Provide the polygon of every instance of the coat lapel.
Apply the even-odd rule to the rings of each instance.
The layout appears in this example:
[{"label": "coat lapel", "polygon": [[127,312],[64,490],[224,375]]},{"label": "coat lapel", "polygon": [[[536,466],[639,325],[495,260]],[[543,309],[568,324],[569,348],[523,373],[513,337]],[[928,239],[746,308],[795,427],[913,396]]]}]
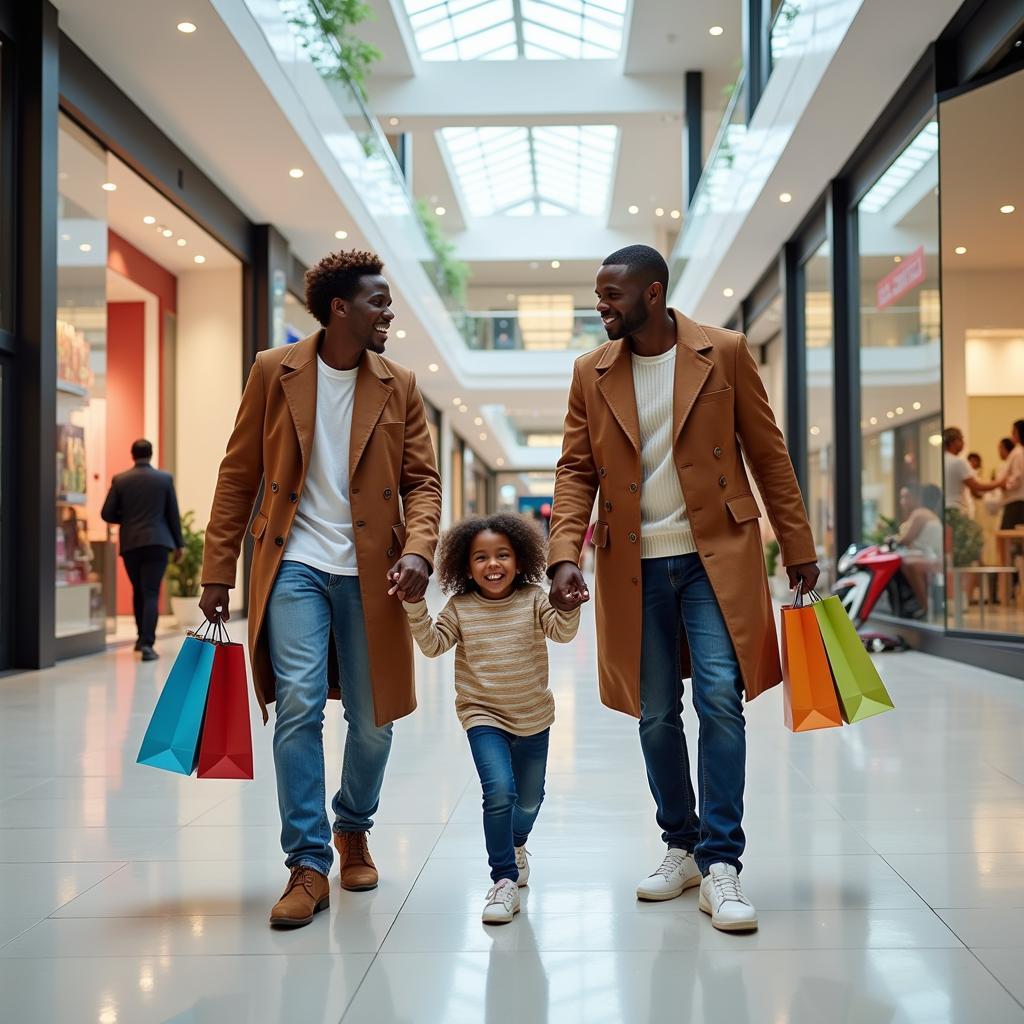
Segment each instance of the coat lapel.
[{"label": "coat lapel", "polygon": [[629,346],[624,339],[610,343],[597,368],[600,375],[597,385],[619,425],[628,437],[637,453],[641,450],[639,425]]},{"label": "coat lapel", "polygon": [[317,387],[317,363],[316,359],[319,343],[320,331],[302,341],[295,343],[282,362],[283,373],[281,383],[292,418],[300,447],[304,477],[308,469],[315,428]]},{"label": "coat lapel", "polygon": [[673,443],[677,440],[698,396],[713,368],[713,362],[700,353],[711,348],[711,343],[701,326],[677,311],[672,310],[677,326],[677,352],[674,382],[673,415]]},{"label": "coat lapel", "polygon": [[350,480],[353,478],[369,439],[394,389],[387,383],[394,378],[385,361],[375,353],[366,351],[360,365],[359,372],[357,376],[352,421],[350,449]]}]

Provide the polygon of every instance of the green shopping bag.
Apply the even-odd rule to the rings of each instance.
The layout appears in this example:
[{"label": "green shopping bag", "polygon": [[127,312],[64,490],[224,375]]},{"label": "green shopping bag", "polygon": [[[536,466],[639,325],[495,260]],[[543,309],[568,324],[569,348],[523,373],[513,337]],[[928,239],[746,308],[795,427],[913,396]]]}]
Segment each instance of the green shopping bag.
[{"label": "green shopping bag", "polygon": [[894,705],[872,661],[838,597],[833,596],[812,603],[837,689],[843,719],[850,724],[892,709]]}]

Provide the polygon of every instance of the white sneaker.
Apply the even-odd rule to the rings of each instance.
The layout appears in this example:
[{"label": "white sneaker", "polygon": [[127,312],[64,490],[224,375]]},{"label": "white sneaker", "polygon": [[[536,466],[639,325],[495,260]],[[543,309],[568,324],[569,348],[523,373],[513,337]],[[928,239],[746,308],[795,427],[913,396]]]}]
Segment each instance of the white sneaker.
[{"label": "white sneaker", "polygon": [[515,847],[515,862],[519,872],[518,881],[518,887],[524,887],[528,885],[530,873],[530,867],[528,861],[529,854],[525,846]]},{"label": "white sneaker", "polygon": [[504,924],[512,921],[515,914],[520,911],[520,899],[518,885],[510,879],[501,879],[487,893],[485,906],[482,913],[482,922],[489,924]]},{"label": "white sneaker", "polygon": [[638,885],[636,895],[638,899],[649,901],[661,901],[673,899],[679,896],[686,890],[701,885],[701,875],[691,855],[684,850],[672,848],[668,850],[661,866]]},{"label": "white sneaker", "polygon": [[754,931],[758,926],[756,910],[743,893],[736,868],[724,863],[715,863],[710,866],[708,875],[702,879],[698,908],[711,916],[713,927],[725,931]]}]

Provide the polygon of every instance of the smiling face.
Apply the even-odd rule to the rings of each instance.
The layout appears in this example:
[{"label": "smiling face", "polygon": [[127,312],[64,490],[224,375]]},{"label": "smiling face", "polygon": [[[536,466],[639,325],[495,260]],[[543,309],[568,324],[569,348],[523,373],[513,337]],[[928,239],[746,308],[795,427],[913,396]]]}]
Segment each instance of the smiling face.
[{"label": "smiling face", "polygon": [[332,314],[343,318],[348,332],[363,347],[379,354],[384,352],[391,323],[396,316],[391,308],[392,298],[387,280],[381,275],[365,275],[359,279],[359,287],[351,299],[333,299]]},{"label": "smiling face", "polygon": [[595,290],[598,299],[596,306],[609,339],[616,340],[634,334],[646,325],[663,290],[659,281],[644,285],[644,278],[624,264],[602,265],[597,275]]},{"label": "smiling face", "polygon": [[500,599],[509,595],[514,588],[518,567],[516,556],[510,540],[505,534],[489,530],[483,530],[474,537],[470,547],[469,558],[469,573],[484,597],[491,599]]}]

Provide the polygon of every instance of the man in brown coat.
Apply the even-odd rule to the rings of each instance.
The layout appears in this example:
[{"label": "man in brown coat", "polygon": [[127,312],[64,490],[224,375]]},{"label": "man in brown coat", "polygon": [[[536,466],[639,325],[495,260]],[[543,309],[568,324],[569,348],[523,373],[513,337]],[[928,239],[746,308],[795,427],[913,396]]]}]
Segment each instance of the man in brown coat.
[{"label": "man in brown coat", "polygon": [[[358,891],[375,888],[379,877],[366,845],[391,746],[393,721],[415,709],[412,642],[401,600],[422,598],[431,572],[440,515],[440,486],[423,405],[411,372],[382,357],[394,315],[381,261],[369,252],[332,253],[306,275],[306,306],[324,329],[294,345],[257,354],[220,471],[206,537],[201,607],[209,620],[228,619],[228,599],[243,536],[262,484],[261,500],[250,530],[254,540],[249,599],[249,641],[257,699],[267,721],[267,704],[276,701],[274,753],[284,853],[291,873],[285,892],[271,912],[272,926],[303,926],[329,904],[328,874],[333,860],[332,838],[340,856],[342,888]],[[348,728],[340,786],[333,800],[333,830],[326,815],[322,729],[327,696],[341,696]]]},{"label": "man in brown coat", "polygon": [[[814,545],[793,468],[743,335],[698,324],[666,306],[668,266],[654,248],[636,245],[609,255],[597,276],[598,309],[610,341],[576,361],[569,398],[562,455],[557,470],[549,546],[552,603],[564,611],[590,599],[578,560],[596,497],[598,518],[591,538],[596,550],[596,604],[600,690],[604,704],[638,718],[641,744],[667,854],[661,866],[637,886],[638,898],[664,901],[700,885],[699,905],[723,931],[756,929],[756,912],[740,887],[745,750],[743,703],[780,681],[781,669],[757,519],[761,515],[745,471],[744,456],[756,479],[781,548],[791,585],[815,586],[818,576]],[[694,798],[682,718],[683,677],[692,676],[693,699],[700,724],[698,747],[699,809]]]}]

